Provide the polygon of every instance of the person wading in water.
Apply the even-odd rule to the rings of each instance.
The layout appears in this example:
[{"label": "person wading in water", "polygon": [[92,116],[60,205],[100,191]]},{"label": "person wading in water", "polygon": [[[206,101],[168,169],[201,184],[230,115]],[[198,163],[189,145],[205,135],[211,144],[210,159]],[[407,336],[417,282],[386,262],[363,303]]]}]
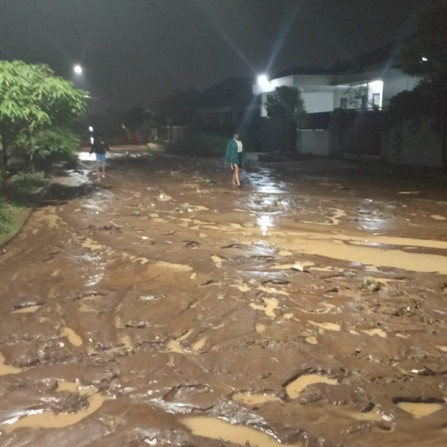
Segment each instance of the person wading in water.
[{"label": "person wading in water", "polygon": [[98,134],[94,139],[91,147],[90,154],[95,153],[96,157],[96,174],[98,179],[105,178],[106,172],[105,173],[106,163],[106,152],[110,149],[105,142],[102,135]]},{"label": "person wading in water", "polygon": [[243,145],[240,139],[240,135],[237,131],[232,138],[228,142],[226,148],[226,153],[225,158],[228,163],[230,163],[233,175],[233,185],[239,187],[241,186],[240,177],[239,173],[241,165],[243,153]]}]

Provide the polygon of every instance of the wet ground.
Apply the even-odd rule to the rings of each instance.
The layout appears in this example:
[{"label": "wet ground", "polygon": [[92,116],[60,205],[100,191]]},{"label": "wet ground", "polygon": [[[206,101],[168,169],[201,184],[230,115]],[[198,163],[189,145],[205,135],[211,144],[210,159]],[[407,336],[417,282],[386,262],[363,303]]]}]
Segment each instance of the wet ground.
[{"label": "wet ground", "polygon": [[136,154],[111,160],[107,178],[95,183],[89,162],[84,162],[85,170],[55,179],[41,206],[35,210],[21,234],[0,253],[0,446],[87,446],[91,447],[182,446],[210,447],[333,446],[445,446],[447,442],[447,205],[445,180],[415,171],[404,175],[392,168],[356,162],[309,160],[266,166],[254,166],[244,173],[242,189],[231,187],[231,174],[219,162]]}]

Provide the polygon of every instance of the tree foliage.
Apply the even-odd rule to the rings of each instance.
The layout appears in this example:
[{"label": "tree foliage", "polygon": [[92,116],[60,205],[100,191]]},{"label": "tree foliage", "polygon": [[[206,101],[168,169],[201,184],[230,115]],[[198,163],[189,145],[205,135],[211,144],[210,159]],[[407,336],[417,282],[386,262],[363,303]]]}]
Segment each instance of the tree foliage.
[{"label": "tree foliage", "polygon": [[414,125],[419,125],[425,120],[430,121],[434,130],[440,134],[441,144],[440,148],[444,169],[447,168],[447,24],[447,1],[436,1],[422,14],[414,32],[400,49],[399,56],[402,69],[405,73],[419,78],[418,84],[414,90],[401,92],[392,99],[390,105],[391,117],[395,126],[400,127],[405,120]]},{"label": "tree foliage", "polygon": [[267,113],[269,118],[295,122],[306,114],[304,102],[300,90],[293,87],[281,86],[276,88],[274,93],[268,95],[266,105]]},{"label": "tree foliage", "polygon": [[182,89],[176,91],[160,101],[157,107],[157,111],[158,121],[163,124],[169,123],[179,125],[194,125],[197,121],[197,108],[199,97],[199,92],[192,88],[187,89]]},{"label": "tree foliage", "polygon": [[[9,156],[13,155],[24,154],[31,163],[39,150],[39,146],[35,146],[36,141],[43,138],[46,134],[41,132],[53,130],[55,134],[69,136],[69,128],[86,110],[86,92],[75,88],[72,83],[54,75],[53,71],[46,65],[35,65],[27,64],[21,61],[0,61],[0,136],[2,144],[2,155],[1,160],[3,173],[7,172]],[[47,146],[43,152],[53,150]]]},{"label": "tree foliage", "polygon": [[265,105],[267,110],[268,115],[272,120],[277,121],[282,128],[282,134],[283,138],[281,152],[287,151],[292,152],[296,152],[296,139],[297,123],[305,117],[306,113],[304,102],[300,90],[294,87],[281,86],[276,88],[272,94],[267,95],[267,101]]}]

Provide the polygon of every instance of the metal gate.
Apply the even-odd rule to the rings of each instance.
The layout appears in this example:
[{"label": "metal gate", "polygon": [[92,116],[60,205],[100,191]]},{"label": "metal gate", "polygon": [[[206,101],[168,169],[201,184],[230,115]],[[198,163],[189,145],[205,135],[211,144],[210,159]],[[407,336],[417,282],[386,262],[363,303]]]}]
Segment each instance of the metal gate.
[{"label": "metal gate", "polygon": [[330,149],[331,155],[355,155],[360,156],[364,155],[369,156],[381,156],[382,148],[382,134],[385,122],[384,120],[385,112],[381,111],[365,111],[339,109],[333,112],[330,127]]}]

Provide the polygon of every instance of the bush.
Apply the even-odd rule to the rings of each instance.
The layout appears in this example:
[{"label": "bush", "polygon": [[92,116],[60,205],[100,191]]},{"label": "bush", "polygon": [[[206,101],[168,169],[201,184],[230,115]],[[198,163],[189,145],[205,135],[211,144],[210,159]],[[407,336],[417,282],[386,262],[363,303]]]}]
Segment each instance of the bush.
[{"label": "bush", "polygon": [[225,149],[228,138],[218,134],[201,132],[199,133],[193,133],[182,138],[167,146],[168,151],[179,155],[198,156],[224,156],[225,152]]},{"label": "bush", "polygon": [[[63,162],[68,163],[71,167],[77,163],[77,150],[81,144],[79,137],[68,128],[60,127],[53,127],[53,128],[40,131],[30,137],[25,135],[20,135],[16,143],[18,146],[23,148],[22,151],[30,166],[36,166],[40,169],[49,170],[53,164]],[[32,153],[32,159],[29,158]]]},{"label": "bush", "polygon": [[33,201],[36,195],[40,194],[46,183],[46,179],[43,172],[20,172],[9,179],[7,186],[7,195],[12,201],[24,204]]},{"label": "bush", "polygon": [[13,206],[4,200],[5,199],[0,198],[0,234],[3,234],[8,232],[12,230],[12,226],[11,224],[12,218]]}]

